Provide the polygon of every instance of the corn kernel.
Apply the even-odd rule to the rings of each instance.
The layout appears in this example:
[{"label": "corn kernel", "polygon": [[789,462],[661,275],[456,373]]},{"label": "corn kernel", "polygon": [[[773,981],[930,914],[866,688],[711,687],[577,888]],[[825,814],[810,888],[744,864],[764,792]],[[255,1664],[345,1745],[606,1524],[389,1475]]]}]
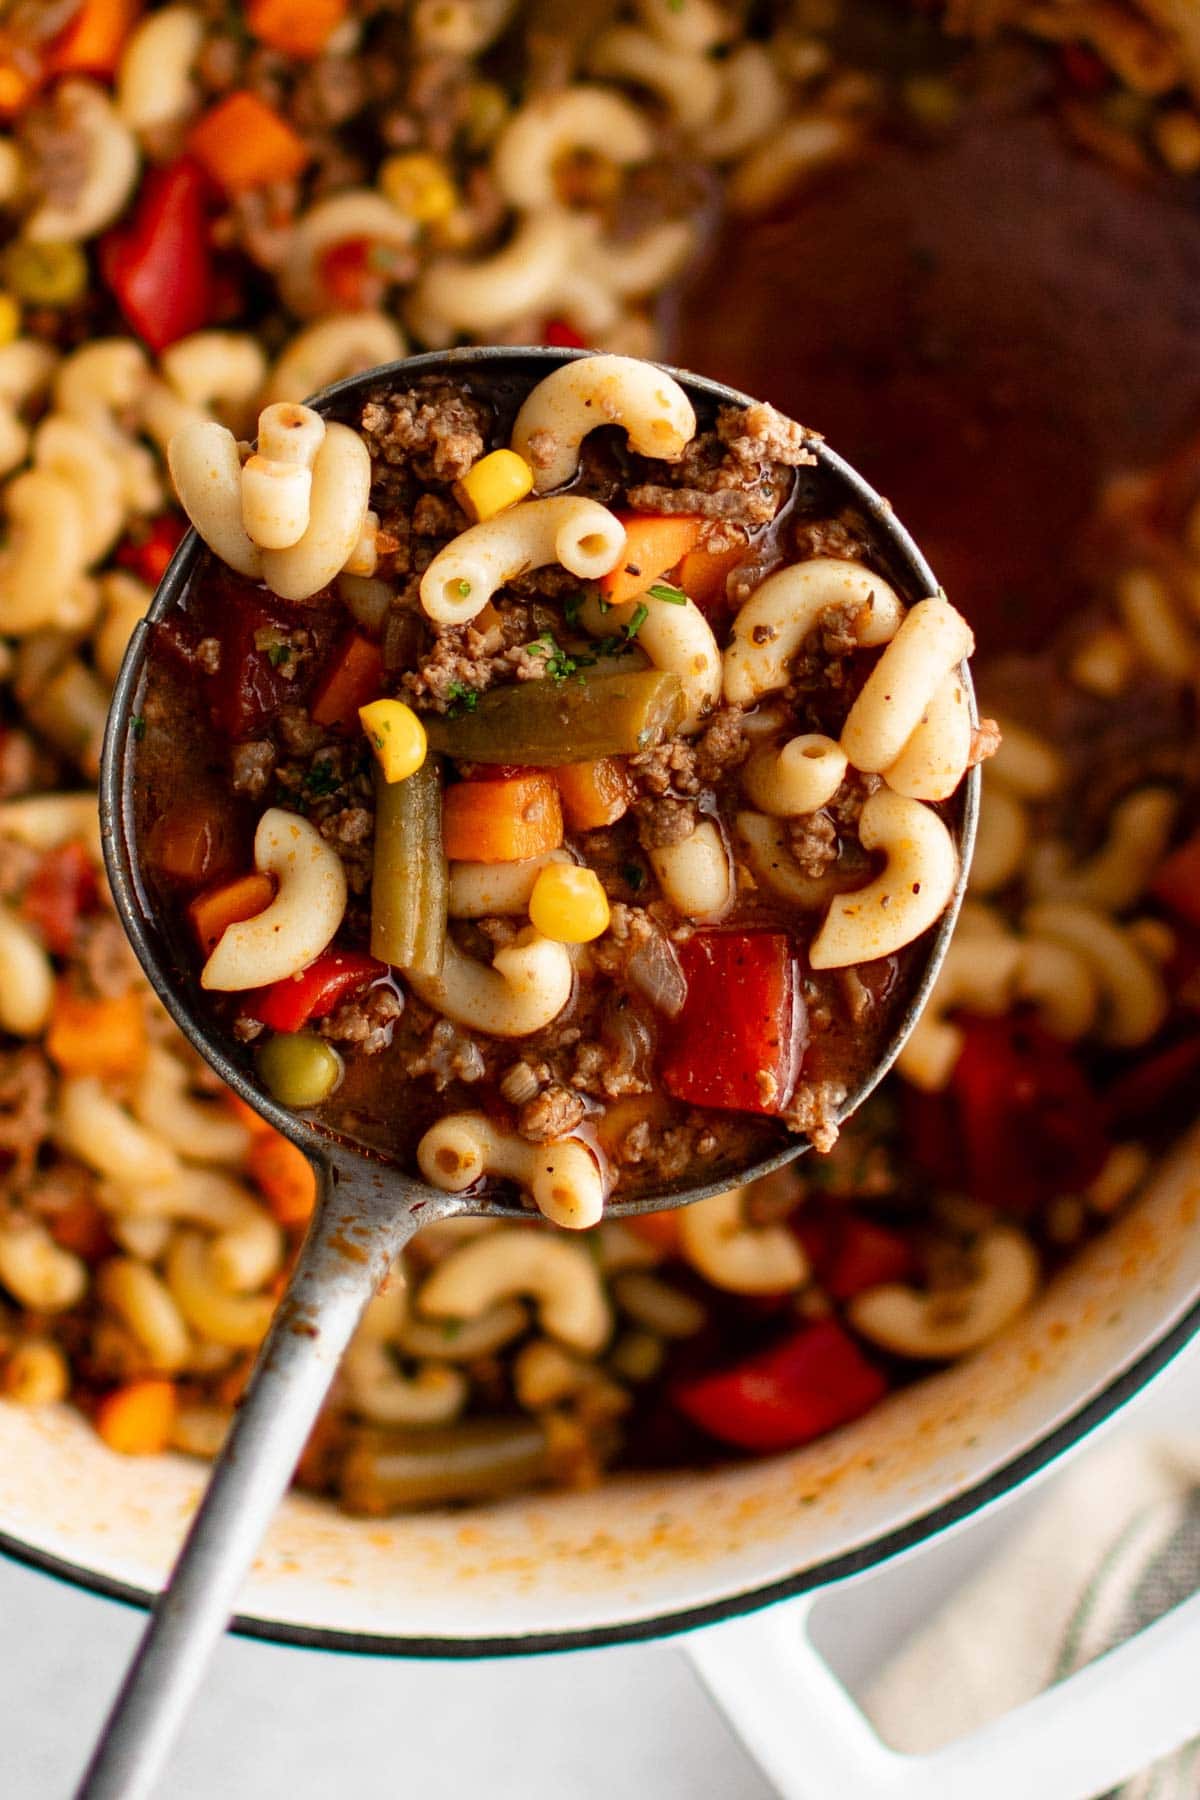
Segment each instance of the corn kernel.
[{"label": "corn kernel", "polygon": [[74,242],[33,241],[19,237],[10,243],[4,253],[3,270],[8,286],[17,298],[34,305],[53,307],[71,305],[83,295],[88,285],[88,264],[83,250]]},{"label": "corn kernel", "polygon": [[447,217],[458,205],[457,189],[445,167],[436,157],[424,152],[411,152],[388,157],[382,166],[379,175],[380,188],[389,202],[417,224],[432,225]]},{"label": "corn kernel", "polygon": [[593,870],[563,863],[548,865],[538,876],[529,901],[529,916],[533,925],[542,936],[564,943],[584,943],[599,937],[608,927],[610,919],[609,903],[599,878]]},{"label": "corn kernel", "polygon": [[422,766],[427,752],[426,732],[418,716],[404,703],[394,699],[383,698],[359,708],[360,722],[371,744],[386,782],[390,784],[406,778]]},{"label": "corn kernel", "polygon": [[519,502],[531,491],[534,479],[532,468],[520,455],[509,449],[499,449],[481,458],[454,486],[454,492],[464,510],[476,522],[489,519]]},{"label": "corn kernel", "polygon": [[5,345],[14,341],[19,334],[21,319],[20,305],[10,293],[0,291],[0,345]]}]

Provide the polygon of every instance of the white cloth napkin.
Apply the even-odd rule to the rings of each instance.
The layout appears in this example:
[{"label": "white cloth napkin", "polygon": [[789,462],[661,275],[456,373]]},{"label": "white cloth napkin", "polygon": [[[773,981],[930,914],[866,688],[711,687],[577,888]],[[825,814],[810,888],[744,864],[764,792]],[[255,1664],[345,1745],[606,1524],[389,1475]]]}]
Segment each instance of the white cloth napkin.
[{"label": "white cloth napkin", "polygon": [[[884,1741],[907,1753],[926,1753],[1007,1712],[1147,1625],[1200,1588],[1200,1439],[1132,1441],[1123,1437],[1084,1459],[1055,1489],[1033,1521],[911,1638],[877,1678],[866,1697],[865,1708]],[[1200,1739],[1120,1788],[1120,1800],[1196,1800],[1200,1793]]]}]

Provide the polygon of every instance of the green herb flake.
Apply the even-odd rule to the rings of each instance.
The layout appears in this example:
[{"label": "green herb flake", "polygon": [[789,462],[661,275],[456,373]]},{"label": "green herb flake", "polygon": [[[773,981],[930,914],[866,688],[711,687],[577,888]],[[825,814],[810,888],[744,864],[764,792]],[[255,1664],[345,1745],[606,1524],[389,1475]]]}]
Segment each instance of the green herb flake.
[{"label": "green herb flake", "polygon": [[312,766],[304,776],[302,784],[307,794],[313,798],[325,797],[337,790],[340,785],[340,777],[332,762],[325,760]]},{"label": "green herb flake", "polygon": [[645,604],[639,602],[625,627],[625,636],[628,641],[635,639],[649,615],[649,609]]},{"label": "green herb flake", "polygon": [[635,863],[625,863],[620,865],[620,873],[623,879],[632,891],[639,893],[645,884],[646,877],[645,872],[641,866]]},{"label": "green herb flake", "polygon": [[460,1318],[447,1318],[442,1321],[441,1328],[443,1339],[447,1342],[453,1342],[460,1336],[464,1328],[465,1321]]},{"label": "green herb flake", "polygon": [[651,585],[647,591],[651,598],[676,606],[686,606],[688,602],[688,597],[682,589],[672,584],[659,582]]},{"label": "green herb flake", "polygon": [[289,662],[293,654],[292,647],[286,643],[277,643],[268,647],[267,654],[272,667],[277,668]]},{"label": "green herb flake", "polygon": [[456,680],[448,686],[446,696],[451,703],[448,712],[449,717],[459,717],[465,712],[474,712],[478,706],[479,692]]},{"label": "green herb flake", "polygon": [[565,596],[563,603],[564,620],[567,626],[572,629],[577,627],[585,597],[581,591]]},{"label": "green herb flake", "polygon": [[138,715],[131,720],[131,730],[134,740],[138,742],[142,741],[146,735],[147,725],[144,716]]},{"label": "green herb flake", "polygon": [[456,584],[456,590],[459,597],[463,599],[469,598],[472,590],[470,582],[465,579],[460,579]]}]

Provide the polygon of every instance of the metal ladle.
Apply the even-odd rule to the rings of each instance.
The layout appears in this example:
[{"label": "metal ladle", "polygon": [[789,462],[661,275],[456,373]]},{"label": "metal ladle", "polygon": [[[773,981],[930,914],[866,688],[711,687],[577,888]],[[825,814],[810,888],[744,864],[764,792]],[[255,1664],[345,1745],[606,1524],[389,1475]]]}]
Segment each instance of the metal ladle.
[{"label": "metal ladle", "polygon": [[[141,879],[132,780],[135,717],[152,626],[172,613],[210,554],[190,532],[168,568],[146,618],[134,632],[114,691],[99,783],[104,857],[119,916],[150,983],[189,1041],[236,1094],[304,1152],[318,1172],[318,1204],[287,1290],[279,1303],[242,1401],[166,1587],[159,1597],[79,1790],[80,1800],[138,1800],[149,1793],[165,1762],[270,1520],[285,1492],[349,1339],[396,1256],[419,1228],[435,1221],[475,1215],[529,1221],[530,1213],[516,1200],[488,1192],[450,1194],[424,1185],[372,1152],[280,1107],[255,1086],[173,950]],[[523,392],[577,352],[473,348],[419,356],[353,377],[327,390],[313,403],[322,414],[356,422],[365,396],[425,375],[477,381],[483,391]],[[889,577],[909,601],[937,592],[936,579],[888,504],[834,452],[821,443],[816,468],[800,470],[822,512],[856,514]],[[927,1000],[947,948],[962,896],[975,828],[979,782],[977,769],[963,785],[956,805],[961,874],[952,902],[923,947],[926,963],[878,1063],[845,1102],[842,1118],[855,1111],[891,1067]],[[800,1138],[752,1165],[725,1171],[719,1179],[608,1204],[607,1218],[689,1203],[778,1169],[809,1146]],[[748,397],[709,379],[674,370],[704,423],[720,404],[749,405]],[[961,675],[974,718],[974,694],[965,665]]]}]

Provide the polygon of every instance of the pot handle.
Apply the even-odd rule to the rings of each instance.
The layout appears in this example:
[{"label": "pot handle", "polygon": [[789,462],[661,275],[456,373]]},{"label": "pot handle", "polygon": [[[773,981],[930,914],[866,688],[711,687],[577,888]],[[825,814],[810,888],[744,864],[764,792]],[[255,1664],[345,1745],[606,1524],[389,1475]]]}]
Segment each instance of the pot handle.
[{"label": "pot handle", "polygon": [[1144,1630],[1012,1711],[931,1754],[905,1755],[886,1746],[810,1640],[807,1624],[815,1596],[784,1602],[692,1634],[679,1641],[715,1700],[784,1800],[827,1800],[842,1795],[864,1800],[988,1800],[1086,1800],[1119,1784],[1200,1732],[1200,1598],[1198,1593]]}]

